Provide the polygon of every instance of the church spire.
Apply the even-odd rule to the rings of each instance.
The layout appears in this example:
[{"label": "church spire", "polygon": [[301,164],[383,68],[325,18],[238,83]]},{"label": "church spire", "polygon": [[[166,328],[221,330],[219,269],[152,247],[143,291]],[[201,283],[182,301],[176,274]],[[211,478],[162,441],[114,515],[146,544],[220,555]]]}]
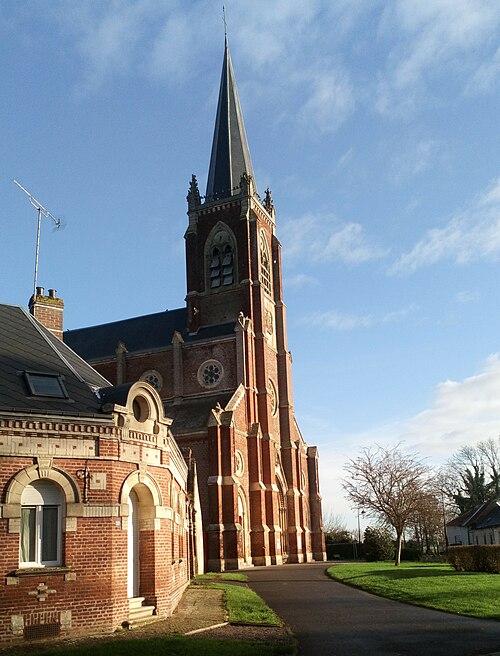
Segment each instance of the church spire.
[{"label": "church spire", "polygon": [[225,42],[225,49],[214,134],[206,193],[207,200],[228,198],[237,192],[234,187],[239,187],[241,176],[245,173],[254,178],[252,165],[245,131],[228,44],[226,37]]}]

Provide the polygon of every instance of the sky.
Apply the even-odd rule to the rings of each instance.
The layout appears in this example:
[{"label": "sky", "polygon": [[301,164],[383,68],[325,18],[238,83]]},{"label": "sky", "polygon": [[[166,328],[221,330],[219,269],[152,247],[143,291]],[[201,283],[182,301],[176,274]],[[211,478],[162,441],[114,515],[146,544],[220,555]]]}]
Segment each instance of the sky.
[{"label": "sky", "polygon": [[[343,466],[366,446],[397,444],[439,466],[459,448],[500,434],[500,159],[500,1],[489,0],[226,0],[228,39],[259,193],[270,187],[277,212],[277,234],[283,245],[284,289],[293,366],[295,411],[305,440],[319,448],[324,511],[342,516],[352,525],[355,515],[342,491]],[[42,224],[38,285],[55,289],[65,302],[65,330],[181,307],[185,296],[184,232],[187,225],[186,193],[192,173],[197,175],[202,193],[206,185],[224,43],[221,3],[212,1],[142,0],[0,0],[0,201],[0,302],[26,306],[33,289],[36,214],[14,177],[64,224],[57,232],[48,218]]]}]

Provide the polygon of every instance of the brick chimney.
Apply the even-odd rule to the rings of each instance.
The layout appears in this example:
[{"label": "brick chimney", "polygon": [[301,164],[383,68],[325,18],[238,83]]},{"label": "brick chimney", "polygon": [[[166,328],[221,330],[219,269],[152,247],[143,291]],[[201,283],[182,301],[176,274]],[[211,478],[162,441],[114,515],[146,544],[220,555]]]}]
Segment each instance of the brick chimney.
[{"label": "brick chimney", "polygon": [[48,295],[44,295],[44,287],[36,287],[36,295],[32,296],[29,301],[29,311],[36,319],[62,341],[63,337],[63,317],[64,301],[56,297],[56,290],[52,289],[48,289]]}]

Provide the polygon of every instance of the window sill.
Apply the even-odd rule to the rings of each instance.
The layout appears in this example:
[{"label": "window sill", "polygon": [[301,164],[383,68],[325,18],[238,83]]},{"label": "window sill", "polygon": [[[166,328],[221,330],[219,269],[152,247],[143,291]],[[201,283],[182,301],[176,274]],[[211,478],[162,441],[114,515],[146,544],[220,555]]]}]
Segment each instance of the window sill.
[{"label": "window sill", "polygon": [[65,566],[61,566],[45,567],[42,566],[38,567],[34,567],[20,568],[14,571],[10,576],[13,576],[21,578],[25,577],[36,576],[38,577],[42,575],[45,576],[66,574],[72,571],[70,568]]}]

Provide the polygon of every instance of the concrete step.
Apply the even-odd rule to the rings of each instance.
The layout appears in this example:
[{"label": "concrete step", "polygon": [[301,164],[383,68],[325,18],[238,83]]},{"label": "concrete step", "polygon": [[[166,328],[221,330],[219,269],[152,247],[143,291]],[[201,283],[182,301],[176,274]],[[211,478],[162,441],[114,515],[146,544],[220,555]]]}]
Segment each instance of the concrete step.
[{"label": "concrete step", "polygon": [[144,605],[145,598],[143,597],[129,598],[129,623],[132,625],[136,625],[152,619],[156,609],[154,606]]},{"label": "concrete step", "polygon": [[130,598],[128,599],[129,603],[129,609],[131,610],[135,608],[140,608],[145,600],[145,598],[143,597],[136,597],[134,598]]}]

